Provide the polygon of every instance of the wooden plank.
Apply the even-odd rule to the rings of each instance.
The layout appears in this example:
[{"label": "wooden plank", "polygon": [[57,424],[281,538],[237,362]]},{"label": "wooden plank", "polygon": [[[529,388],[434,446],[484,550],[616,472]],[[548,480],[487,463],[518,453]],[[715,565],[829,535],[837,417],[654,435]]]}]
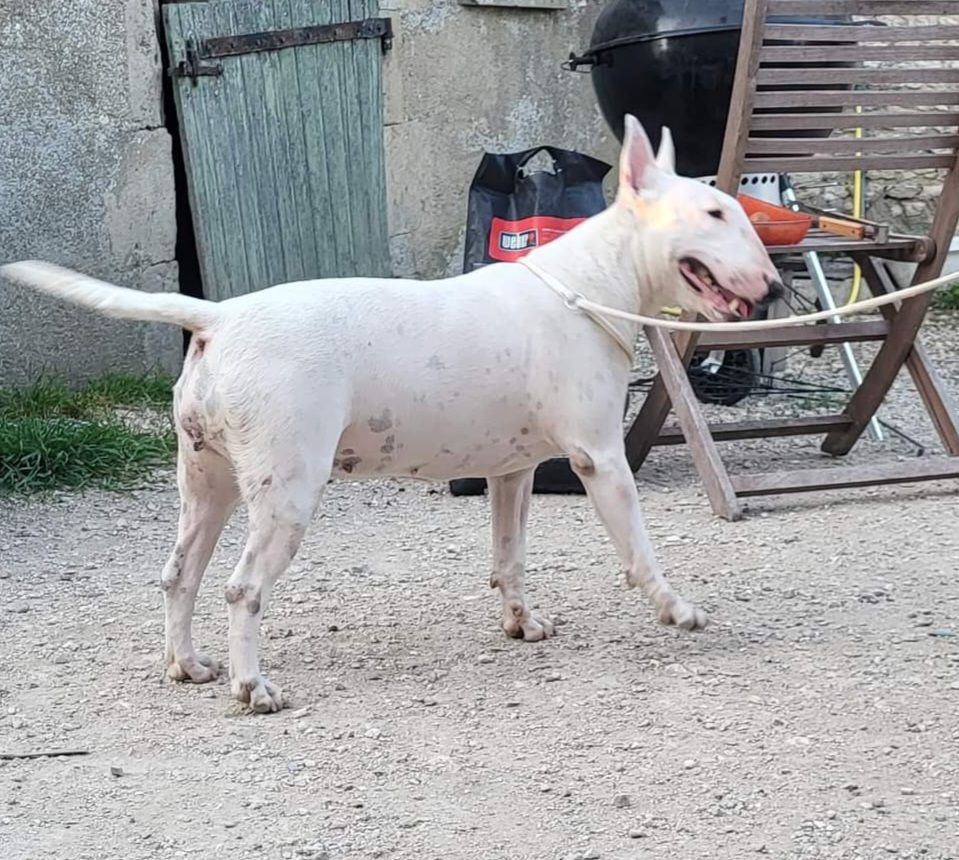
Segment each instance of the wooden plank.
[{"label": "wooden plank", "polygon": [[[903,302],[890,325],[889,335],[881,346],[863,380],[843,412],[854,420],[846,430],[830,433],[823,442],[822,449],[828,454],[839,455],[847,453],[854,445],[885,397],[907,358],[932,299],[932,292]],[[918,265],[914,277],[914,284],[935,278],[941,273],[959,218],[959,166],[954,158],[952,168],[945,178],[929,235],[934,244],[935,254]]]},{"label": "wooden plank", "polygon": [[857,128],[868,129],[917,128],[940,128],[959,126],[959,112],[936,111],[914,112],[884,112],[850,113],[756,114],[750,120],[751,131],[853,129]]},{"label": "wooden plank", "polygon": [[959,41],[959,26],[946,24],[884,27],[859,24],[853,27],[849,25],[775,24],[771,23],[766,26],[765,35],[766,41],[778,40],[814,42],[818,41],[837,42],[854,40],[858,43],[879,42],[883,43],[900,42]]},{"label": "wooden plank", "polygon": [[[350,138],[349,107],[345,102],[346,82],[342,79],[347,72],[344,66],[346,52],[344,43],[334,43],[325,47],[332,49],[318,54],[317,61],[318,86],[323,95],[324,111],[325,153],[335,215],[334,222],[326,227],[336,232],[338,252],[343,265],[352,271],[356,266],[352,237],[354,233],[354,208],[351,204],[350,163],[354,156]],[[345,20],[348,16],[344,0],[328,0],[331,21]]]},{"label": "wooden plank", "polygon": [[905,45],[895,43],[886,45],[872,45],[850,44],[842,45],[764,46],[760,53],[761,64],[788,63],[798,63],[802,64],[824,62],[845,63],[876,62],[903,63],[913,61],[954,61],[958,58],[955,45]]},{"label": "wooden plank", "polygon": [[851,68],[813,68],[801,67],[784,69],[761,66],[756,79],[758,86],[806,86],[814,84],[821,85],[884,85],[929,83],[940,84],[955,83],[959,82],[959,68],[942,67],[938,68],[919,68],[908,66],[893,68],[873,69]]},{"label": "wooden plank", "polygon": [[918,91],[901,89],[903,90],[881,90],[793,91],[757,92],[753,100],[753,106],[757,109],[768,108],[780,110],[787,108],[869,107],[916,106],[946,106],[959,105],[959,91]]},{"label": "wooden plank", "polygon": [[919,151],[948,149],[953,150],[959,143],[959,135],[927,134],[908,136],[848,138],[751,138],[747,140],[746,151],[748,155],[759,155],[820,154],[824,155],[889,154],[902,153],[911,155]]},{"label": "wooden plank", "polygon": [[[206,298],[217,301],[230,296],[232,291],[247,292],[251,288],[247,260],[248,237],[244,235],[243,199],[235,161],[228,157],[221,157],[221,151],[230,145],[232,134],[219,120],[220,102],[219,96],[228,84],[220,79],[201,80],[195,87],[187,78],[175,78],[174,95],[178,113],[181,141],[188,178],[188,189],[204,294]],[[197,44],[207,35],[205,18],[197,19],[197,4],[179,3],[162,6],[169,52],[173,64],[185,56],[187,43]]]},{"label": "wooden plank", "polygon": [[[286,262],[286,256],[299,256],[298,237],[293,202],[287,199],[288,188],[280,186],[287,171],[281,112],[278,108],[277,87],[282,88],[283,82],[278,82],[278,52],[263,52],[220,59],[236,85],[229,88],[230,102],[226,112],[242,119],[232,125],[241,144],[224,156],[237,158],[242,166],[243,192],[252,196],[245,219],[258,221],[258,238],[248,257],[254,289],[271,286],[289,280]],[[273,28],[272,4],[243,2],[232,3],[214,2],[209,7],[217,22],[217,30],[227,34],[257,33]]]},{"label": "wooden plank", "polygon": [[778,16],[808,15],[815,16],[871,16],[892,15],[901,16],[920,15],[947,16],[955,13],[956,8],[954,0],[769,0],[769,16]]},{"label": "wooden plank", "polygon": [[[946,451],[953,456],[959,456],[959,410],[917,336],[906,359],[906,365],[929,416]],[[884,263],[877,264],[867,255],[857,255],[855,259],[862,269],[864,279],[874,295],[883,295],[895,292],[898,288]],[[881,306],[880,311],[888,321],[892,321],[898,311],[893,305]]]},{"label": "wooden plank", "polygon": [[[656,374],[651,388],[645,398],[639,412],[627,432],[625,439],[626,454],[631,470],[636,473],[645,461],[668,416],[671,406],[669,396],[660,374]],[[692,332],[678,332],[673,335],[673,342],[684,368],[688,368],[697,347],[698,335]],[[697,319],[695,314],[683,313],[680,318],[686,321]]]},{"label": "wooden plank", "polygon": [[742,26],[730,103],[716,180],[716,187],[730,194],[736,194],[744,168],[742,164],[749,124],[757,93],[756,81],[759,70],[759,55],[767,12],[768,0],[745,0],[743,11]]},{"label": "wooden plank", "polygon": [[[277,127],[280,137],[279,146],[285,170],[281,172],[280,181],[284,186],[284,197],[288,204],[284,209],[286,227],[295,237],[295,250],[289,248],[285,254],[286,278],[292,281],[306,279],[323,270],[321,256],[330,257],[325,238],[318,242],[313,231],[317,210],[323,211],[324,202],[315,195],[311,186],[308,160],[304,155],[312,146],[307,134],[303,114],[304,94],[301,83],[300,65],[305,53],[295,49],[276,51],[275,56],[276,67],[272,90],[277,112]],[[295,10],[290,0],[275,0],[265,6],[272,6],[274,22],[273,27],[280,30],[311,25],[314,10]]]},{"label": "wooden plank", "polygon": [[[367,223],[365,255],[370,264],[363,272],[369,276],[388,277],[392,275],[387,218],[385,145],[384,138],[384,96],[382,80],[382,44],[375,40],[356,40],[351,43],[358,103],[367,107],[360,115],[364,157],[367,173],[365,202]],[[380,13],[379,0],[350,0],[350,11],[353,21],[378,17]]]},{"label": "wooden plank", "polygon": [[767,246],[766,251],[773,257],[792,256],[798,253],[814,252],[820,254],[868,253],[885,258],[919,262],[929,257],[934,250],[928,237],[918,237],[892,236],[886,241],[881,243],[870,240],[858,240],[841,237],[813,228],[800,245],[789,245]]},{"label": "wooden plank", "polygon": [[[338,203],[343,192],[342,182],[335,183],[331,175],[332,165],[342,163],[331,150],[336,148],[335,131],[327,126],[330,96],[329,89],[324,90],[321,86],[325,69],[324,55],[318,50],[294,50],[296,81],[296,90],[302,106],[298,112],[302,140],[301,161],[304,166],[314,214],[309,227],[312,249],[316,259],[314,273],[326,273],[339,267],[338,261],[347,258],[350,236],[344,233],[338,213]],[[318,5],[312,0],[289,0],[292,19],[322,25],[333,23],[332,7],[325,4]]]},{"label": "wooden plank", "polygon": [[[758,438],[768,438],[818,434],[845,428],[850,420],[841,415],[825,415],[820,416],[764,420],[755,420],[736,422],[708,424],[709,433],[716,442]],[[680,426],[666,427],[655,441],[656,446],[678,445],[686,441]]]},{"label": "wooden plank", "polygon": [[742,349],[761,347],[781,347],[816,344],[830,344],[848,342],[864,342],[884,340],[889,330],[889,325],[883,320],[865,320],[845,323],[801,324],[782,328],[763,330],[749,330],[741,332],[704,332],[700,337],[699,348],[711,350]]},{"label": "wooden plank", "polygon": [[801,470],[755,475],[737,475],[732,478],[732,485],[737,496],[746,497],[883,485],[921,482],[959,477],[959,457],[937,457],[912,461],[864,466]]},{"label": "wooden plank", "polygon": [[718,451],[691,387],[687,372],[671,338],[664,330],[649,328],[646,333],[651,345],[663,383],[667,391],[693,460],[701,479],[713,510],[717,515],[729,520],[738,520],[741,516],[741,509]]},{"label": "wooden plank", "polygon": [[774,158],[746,158],[743,164],[743,172],[754,173],[770,172],[787,173],[816,173],[826,171],[851,172],[857,170],[899,170],[938,169],[949,168],[954,160],[951,154],[929,155],[871,155],[842,157],[836,156],[825,156]]}]

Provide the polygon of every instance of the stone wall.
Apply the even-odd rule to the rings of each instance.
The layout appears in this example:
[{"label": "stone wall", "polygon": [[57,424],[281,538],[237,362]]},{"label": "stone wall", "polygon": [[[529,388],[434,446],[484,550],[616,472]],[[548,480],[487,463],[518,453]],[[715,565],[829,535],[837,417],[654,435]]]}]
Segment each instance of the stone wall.
[{"label": "stone wall", "polygon": [[508,152],[546,143],[587,153],[612,163],[617,148],[598,110],[589,76],[560,69],[571,50],[581,53],[588,44],[593,22],[603,4],[595,0],[570,0],[568,9],[547,11],[518,8],[464,6],[455,0],[381,0],[382,13],[393,17],[397,38],[385,61],[386,143],[392,255],[397,276],[432,277],[461,271],[463,236],[468,186],[484,151]]},{"label": "stone wall", "polygon": [[[864,173],[864,205],[866,218],[890,224],[904,232],[921,233],[927,230],[933,218],[942,188],[943,171],[927,170],[909,172],[871,170]],[[803,198],[825,207],[832,207],[852,213],[852,175],[825,174],[821,176],[799,178],[796,184],[804,189]],[[883,16],[879,19],[890,26],[913,26],[942,24],[959,25],[959,15],[943,16]],[[909,134],[911,130],[905,129],[902,133]]]},{"label": "stone wall", "polygon": [[[124,285],[154,291],[176,289],[174,194],[169,138],[161,117],[161,70],[152,2],[141,0],[76,0],[68,4],[39,3],[34,0],[0,0],[0,261],[39,258],[64,264]],[[0,387],[21,384],[46,373],[73,381],[106,373],[177,369],[183,347],[179,329],[108,320],[4,283],[0,284]]]},{"label": "stone wall", "polygon": [[[67,264],[103,278],[147,290],[177,289],[175,208],[170,137],[163,124],[160,63],[153,0],[77,0],[66,7],[24,0],[0,1],[0,260],[37,257]],[[433,277],[460,271],[468,185],[484,151],[513,151],[544,143],[580,150],[613,163],[618,149],[598,111],[589,76],[565,72],[560,66],[570,51],[583,52],[602,0],[572,0],[561,10],[462,5],[458,0],[381,0],[382,14],[393,16],[397,38],[384,61],[385,121],[391,254],[397,276]],[[107,372],[176,369],[181,355],[181,334],[175,329],[107,320],[5,285],[0,285],[0,385],[18,384],[45,372],[76,380]],[[936,172],[905,174],[872,171],[866,175],[866,215],[909,231],[927,227],[942,185]],[[802,195],[814,202],[851,212],[851,176],[801,177]]]}]

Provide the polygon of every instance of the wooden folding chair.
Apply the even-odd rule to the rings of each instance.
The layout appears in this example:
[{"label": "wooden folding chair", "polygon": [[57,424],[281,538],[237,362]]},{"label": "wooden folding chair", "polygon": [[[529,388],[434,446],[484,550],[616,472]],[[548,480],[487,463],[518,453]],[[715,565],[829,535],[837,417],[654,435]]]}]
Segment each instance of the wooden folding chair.
[{"label": "wooden folding chair", "polygon": [[[739,519],[741,497],[959,477],[959,435],[956,412],[940,380],[916,338],[931,301],[931,293],[883,308],[882,318],[734,334],[668,335],[656,328],[646,331],[660,370],[651,391],[626,437],[627,455],[637,471],[654,445],[687,443],[715,513],[727,519]],[[811,252],[848,255],[860,266],[865,283],[876,296],[896,289],[885,260],[917,262],[914,284],[940,275],[959,216],[959,74],[958,27],[946,24],[861,22],[847,16],[939,16],[955,10],[956,3],[919,0],[745,0],[740,49],[717,186],[735,194],[745,173],[799,174],[826,171],[940,169],[945,172],[943,189],[928,236],[883,235],[861,239],[845,238],[813,229],[801,246],[769,248],[774,258]],[[872,363],[840,415],[708,425],[694,396],[686,370],[696,349],[721,350],[865,341],[882,342]],[[835,456],[848,453],[867,426],[905,363],[948,456],[900,463],[730,476],[720,458],[716,441],[825,433],[822,450]],[[662,429],[671,407],[675,412],[679,429]],[[819,23],[785,23],[805,18],[820,19]],[[864,129],[862,139],[848,134],[854,128]],[[828,137],[833,130],[846,130],[846,135]]]}]

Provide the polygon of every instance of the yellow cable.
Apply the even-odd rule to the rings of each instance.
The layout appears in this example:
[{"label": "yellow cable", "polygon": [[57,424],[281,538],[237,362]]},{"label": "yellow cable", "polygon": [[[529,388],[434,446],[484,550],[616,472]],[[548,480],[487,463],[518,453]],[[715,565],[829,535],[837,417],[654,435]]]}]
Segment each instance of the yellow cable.
[{"label": "yellow cable", "polygon": [[[859,219],[863,218],[863,173],[861,169],[857,169],[854,173],[853,182],[853,216]],[[855,264],[851,291],[847,303],[853,305],[859,298],[862,274],[859,265]],[[855,139],[862,139],[862,128],[855,128]],[[856,106],[856,113],[862,113],[861,106]]]}]

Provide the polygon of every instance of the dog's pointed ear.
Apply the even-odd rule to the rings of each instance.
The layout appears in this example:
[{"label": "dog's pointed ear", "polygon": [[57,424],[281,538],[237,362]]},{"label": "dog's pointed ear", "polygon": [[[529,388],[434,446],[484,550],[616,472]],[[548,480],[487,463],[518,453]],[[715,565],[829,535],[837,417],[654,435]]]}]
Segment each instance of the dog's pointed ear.
[{"label": "dog's pointed ear", "polygon": [[661,138],[658,151],[656,155],[656,164],[660,170],[671,174],[675,174],[675,149],[670,129],[664,125],[661,130]]},{"label": "dog's pointed ear", "polygon": [[639,121],[631,114],[625,116],[624,135],[619,164],[619,186],[621,190],[628,190],[638,194],[648,183],[648,172],[656,167],[655,157],[648,136]]}]

